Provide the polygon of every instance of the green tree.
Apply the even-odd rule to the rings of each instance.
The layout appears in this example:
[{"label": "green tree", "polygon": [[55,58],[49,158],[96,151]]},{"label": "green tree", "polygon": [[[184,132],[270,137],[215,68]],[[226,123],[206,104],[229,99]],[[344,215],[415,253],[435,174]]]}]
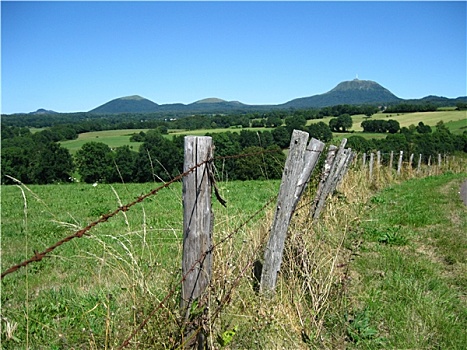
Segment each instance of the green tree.
[{"label": "green tree", "polygon": [[331,131],[340,132],[345,132],[352,127],[353,123],[351,116],[348,114],[342,114],[335,118],[330,119],[329,124]]},{"label": "green tree", "polygon": [[291,116],[286,118],[285,121],[286,126],[289,132],[292,133],[294,129],[297,130],[301,130],[305,131],[306,125],[306,119],[304,116],[300,115],[298,116]]},{"label": "green tree", "polygon": [[81,180],[87,183],[91,183],[99,181],[102,182],[107,182],[111,179],[111,175],[113,171],[113,155],[109,146],[100,142],[90,142],[84,144],[81,149],[77,151],[75,158],[78,172],[81,176]]},{"label": "green tree", "polygon": [[183,144],[180,142],[184,139],[174,139],[174,142],[164,138],[158,130],[151,130],[146,134],[145,141],[140,147],[136,163],[136,172],[135,176],[138,182],[163,181],[168,181],[182,172],[183,164]]},{"label": "green tree", "polygon": [[31,181],[37,184],[47,184],[55,182],[70,182],[72,174],[74,169],[74,165],[72,157],[68,150],[56,143],[52,142],[45,144],[38,144],[35,149],[31,165]]},{"label": "green tree", "polygon": [[418,124],[417,128],[416,126],[416,131],[420,134],[422,134],[431,133],[432,131],[431,127],[429,125],[425,125],[421,120]]},{"label": "green tree", "polygon": [[368,140],[361,136],[355,135],[353,135],[348,138],[347,147],[348,147],[357,152],[368,152],[370,151],[372,146],[370,142]]},{"label": "green tree", "polygon": [[340,129],[344,132],[345,132],[352,127],[353,123],[351,116],[348,114],[342,114],[337,118],[338,120],[339,129]]},{"label": "green tree", "polygon": [[266,151],[263,147],[254,146],[246,148],[242,152],[242,154],[255,154],[245,157],[236,159],[235,178],[241,180],[260,180],[281,178],[283,168],[285,161],[285,155],[277,145],[269,147]]},{"label": "green tree", "polygon": [[393,134],[397,133],[400,129],[400,124],[398,121],[390,119],[390,120],[387,121],[387,131],[392,134]]},{"label": "green tree", "polygon": [[272,130],[271,133],[273,137],[275,144],[279,146],[280,148],[284,149],[288,147],[290,143],[291,135],[291,134],[286,127],[281,126]]},{"label": "green tree", "polygon": [[137,152],[131,150],[128,145],[124,145],[124,146],[116,148],[114,154],[113,159],[114,165],[109,175],[109,182],[135,182],[136,165],[136,161],[138,154]]},{"label": "green tree", "polygon": [[313,137],[323,142],[328,142],[332,140],[333,135],[328,125],[321,121],[317,123],[314,123],[308,126],[308,131],[311,137]]}]

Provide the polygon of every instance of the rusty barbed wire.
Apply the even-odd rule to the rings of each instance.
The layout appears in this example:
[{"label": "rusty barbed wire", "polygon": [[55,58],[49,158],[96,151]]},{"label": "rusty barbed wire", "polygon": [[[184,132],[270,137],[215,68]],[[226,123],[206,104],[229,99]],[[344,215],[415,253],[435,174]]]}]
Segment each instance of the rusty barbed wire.
[{"label": "rusty barbed wire", "polygon": [[[259,209],[249,217],[234,230],[223,238],[220,241],[213,245],[196,260],[187,272],[176,285],[152,311],[117,349],[120,350],[126,348],[135,335],[145,327],[149,321],[159,310],[163,308],[168,299],[176,293],[178,286],[184,282],[189,275],[189,274],[193,272],[196,266],[204,260],[208,254],[212,253],[216,248],[230,239],[257,216],[267,208],[273,201],[277,199],[277,196],[273,196]],[[233,286],[223,300],[225,304],[228,300],[227,296],[230,296],[234,288]],[[247,268],[252,265],[250,261],[242,271],[241,275],[243,275]],[[217,314],[220,312],[219,306],[216,310]],[[239,278],[234,281],[238,284]],[[261,240],[261,244],[266,236],[266,235]],[[260,243],[258,250],[261,245]]]},{"label": "rusty barbed wire", "polygon": [[[112,212],[102,215],[99,219],[92,222],[82,229],[77,231],[73,234],[68,236],[52,245],[42,252],[35,252],[34,256],[17,264],[12,266],[3,272],[0,279],[2,279],[7,275],[17,271],[22,267],[24,267],[34,262],[39,262],[48,254],[60,246],[76,238],[80,238],[93,228],[95,226],[108,220],[120,212],[126,212],[133,206],[141,202],[147,198],[154,195],[161,190],[180,180],[199,167],[205,164],[216,160],[240,158],[253,156],[268,153],[276,153],[280,150],[264,150],[264,151],[245,154],[241,154],[217,157],[213,157],[198,164],[192,167],[191,168],[175,177],[171,180],[145,194],[140,196],[134,201],[118,208]],[[17,181],[21,184],[23,182]]]},{"label": "rusty barbed wire", "polygon": [[102,215],[99,219],[92,222],[82,229],[77,231],[73,234],[57,242],[42,252],[36,252],[34,256],[18,264],[13,266],[1,273],[1,278],[2,280],[5,276],[18,270],[22,267],[26,266],[33,262],[39,262],[48,254],[63,244],[70,241],[75,238],[80,238],[93,228],[95,226],[108,220],[120,212],[126,212],[133,206],[139,203],[163,189],[178,181],[192,172],[199,167],[211,161],[211,158],[192,167],[175,177],[171,180],[145,194],[140,196],[132,202],[119,207],[112,212]]}]

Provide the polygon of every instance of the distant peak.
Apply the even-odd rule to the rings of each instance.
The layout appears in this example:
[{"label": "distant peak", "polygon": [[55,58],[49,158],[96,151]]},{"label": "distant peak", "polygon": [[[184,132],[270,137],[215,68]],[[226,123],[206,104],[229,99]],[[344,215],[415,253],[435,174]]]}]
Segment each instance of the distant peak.
[{"label": "distant peak", "polygon": [[132,96],[127,96],[119,98],[122,100],[144,100],[146,99],[138,95],[130,95]]},{"label": "distant peak", "polygon": [[207,98],[194,102],[197,103],[217,103],[228,102],[222,99],[216,98]]},{"label": "distant peak", "polygon": [[344,81],[340,83],[333,89],[330,91],[337,91],[358,90],[386,90],[386,89],[376,82],[369,80],[361,80],[357,78],[354,79],[350,81]]},{"label": "distant peak", "polygon": [[43,108],[41,108],[39,109],[38,110],[34,112],[30,112],[29,114],[54,114],[59,113],[52,110],[47,110]]}]

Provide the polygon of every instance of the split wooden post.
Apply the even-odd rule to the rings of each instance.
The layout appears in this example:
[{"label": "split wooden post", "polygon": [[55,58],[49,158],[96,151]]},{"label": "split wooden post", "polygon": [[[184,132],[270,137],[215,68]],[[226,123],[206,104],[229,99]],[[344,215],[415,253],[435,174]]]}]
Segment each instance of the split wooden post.
[{"label": "split wooden post", "polygon": [[344,155],[345,159],[343,167],[342,167],[337,175],[335,182],[335,184],[333,188],[331,188],[331,192],[333,192],[337,187],[339,185],[343,178],[346,174],[349,168],[351,163],[353,160],[355,155],[350,148],[349,148],[344,151]]},{"label": "split wooden post", "polygon": [[394,151],[391,151],[390,154],[389,168],[391,172],[393,169],[393,165]]},{"label": "split wooden post", "polygon": [[346,153],[345,146],[347,142],[347,138],[343,138],[332,163],[332,165],[322,190],[315,198],[316,206],[312,215],[312,219],[315,220],[318,218],[328,196],[333,191],[334,191],[337,178],[346,161]]},{"label": "split wooden post", "polygon": [[372,152],[371,151],[370,155],[369,172],[369,176],[371,182],[373,175],[374,158],[374,153]]},{"label": "split wooden post", "polygon": [[366,164],[366,153],[363,153],[362,160],[362,164],[364,168]]},{"label": "split wooden post", "polygon": [[381,165],[381,152],[379,151],[377,151],[377,167],[378,169]]},{"label": "split wooden post", "polygon": [[330,145],[328,151],[328,152],[322,172],[320,180],[315,196],[315,198],[310,208],[310,217],[312,217],[322,193],[325,184],[329,176],[332,166],[334,160],[338,149],[335,145]]},{"label": "split wooden post", "polygon": [[419,154],[419,156],[417,168],[417,172],[420,172],[421,168],[421,166],[422,154]]},{"label": "split wooden post", "polygon": [[272,293],[275,291],[277,276],[280,269],[285,241],[289,224],[293,213],[300,198],[310,179],[311,174],[316,165],[320,155],[324,147],[324,143],[313,138],[307,146],[309,134],[298,130],[294,130],[292,136],[290,144],[289,154],[286,161],[279,192],[274,220],[272,226],[268,243],[265,251],[263,268],[261,278],[260,290],[264,293]]},{"label": "split wooden post", "polygon": [[213,154],[212,137],[185,136],[184,172],[199,164],[203,164],[183,178],[183,247],[182,274],[185,278],[182,284],[181,306],[186,318],[188,318],[191,304],[202,295],[210,283],[212,266],[211,241],[213,222],[213,215],[211,205],[211,193],[210,164],[206,162],[212,158]]}]

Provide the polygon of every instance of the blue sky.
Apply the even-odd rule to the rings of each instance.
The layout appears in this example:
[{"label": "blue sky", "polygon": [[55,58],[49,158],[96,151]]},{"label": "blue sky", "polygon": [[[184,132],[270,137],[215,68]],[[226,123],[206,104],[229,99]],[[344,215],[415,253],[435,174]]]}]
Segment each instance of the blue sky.
[{"label": "blue sky", "polygon": [[419,98],[429,95],[456,97],[466,95],[466,29],[467,13],[465,1],[446,2],[36,2],[1,1],[1,93],[2,113],[30,112],[42,108],[63,112],[87,111],[115,98],[132,95],[140,95],[159,104],[174,103],[191,103],[204,98],[214,97],[251,104],[280,104],[293,99],[327,92],[342,81],[354,79],[358,73],[358,79],[376,81],[401,98]]}]

